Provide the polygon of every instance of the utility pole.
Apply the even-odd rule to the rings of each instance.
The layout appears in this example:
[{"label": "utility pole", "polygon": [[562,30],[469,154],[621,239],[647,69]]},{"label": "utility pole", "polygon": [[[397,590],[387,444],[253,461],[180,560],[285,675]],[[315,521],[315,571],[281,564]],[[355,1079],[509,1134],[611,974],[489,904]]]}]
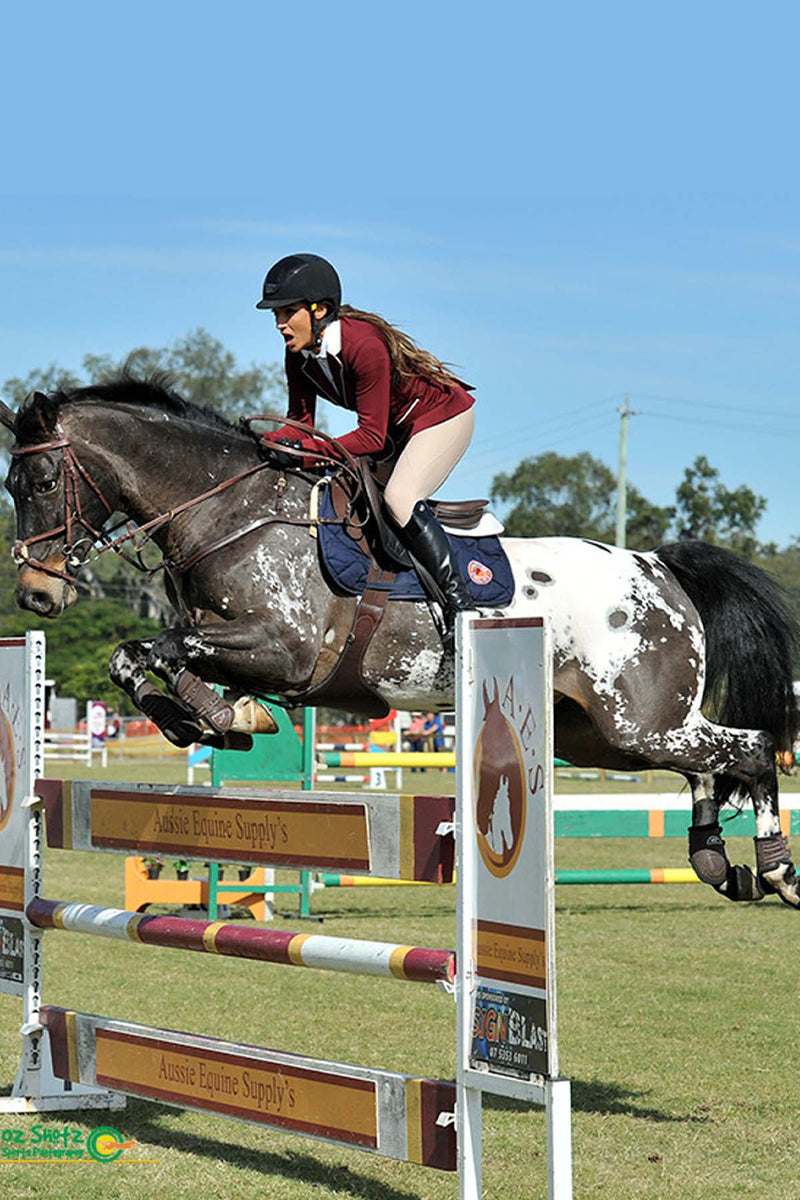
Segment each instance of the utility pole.
[{"label": "utility pole", "polygon": [[639,415],[641,410],[630,410],[629,405],[629,393],[625,392],[623,406],[616,410],[621,414],[617,490],[616,521],[616,545],[625,548],[626,542],[627,492],[626,472],[627,468],[627,442],[629,417],[633,415]]}]

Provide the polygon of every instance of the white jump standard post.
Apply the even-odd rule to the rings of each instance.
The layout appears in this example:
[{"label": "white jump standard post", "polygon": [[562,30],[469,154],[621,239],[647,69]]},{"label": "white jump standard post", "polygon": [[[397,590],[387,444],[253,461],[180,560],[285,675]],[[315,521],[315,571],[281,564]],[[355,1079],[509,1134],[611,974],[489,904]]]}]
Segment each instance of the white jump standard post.
[{"label": "white jump standard post", "polygon": [[541,619],[484,619],[465,614],[459,617],[457,637],[457,928],[458,932],[456,985],[458,1041],[456,1101],[457,1149],[461,1200],[481,1200],[481,1163],[482,1095],[487,1092],[545,1105],[547,1114],[549,1200],[572,1200],[570,1081],[558,1078],[556,999],[552,782],[552,662],[548,632]]},{"label": "white jump standard post", "polygon": [[44,771],[45,709],[45,639],[42,633],[30,632],[23,637],[0,639],[0,764],[0,992],[20,996],[23,1002],[22,1045],[21,1064],[10,1096],[0,1098],[0,1113],[70,1110],[78,1107],[119,1109],[125,1106],[125,1097],[111,1091],[66,1082],[53,1074],[48,1035],[40,1020],[42,977],[42,930],[35,929],[25,917],[27,906],[40,893],[43,860],[44,834],[41,802],[35,794],[35,783]]}]

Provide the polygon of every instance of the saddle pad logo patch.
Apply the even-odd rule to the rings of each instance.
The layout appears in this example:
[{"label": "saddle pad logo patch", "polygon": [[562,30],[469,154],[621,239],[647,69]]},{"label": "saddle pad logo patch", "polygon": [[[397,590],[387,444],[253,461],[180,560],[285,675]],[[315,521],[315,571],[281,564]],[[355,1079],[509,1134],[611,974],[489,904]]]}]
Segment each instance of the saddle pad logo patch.
[{"label": "saddle pad logo patch", "polygon": [[487,585],[493,580],[493,572],[488,566],[476,559],[471,559],[468,565],[468,573],[471,580],[477,585]]}]

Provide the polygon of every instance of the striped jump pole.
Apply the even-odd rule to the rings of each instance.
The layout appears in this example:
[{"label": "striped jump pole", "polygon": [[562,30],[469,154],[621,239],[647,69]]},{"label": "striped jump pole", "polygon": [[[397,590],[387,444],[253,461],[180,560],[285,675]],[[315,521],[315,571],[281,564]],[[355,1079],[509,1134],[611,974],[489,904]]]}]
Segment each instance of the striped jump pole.
[{"label": "striped jump pole", "polygon": [[317,774],[315,778],[317,782],[358,783],[365,783],[369,782],[370,776],[365,774],[363,775],[352,774],[342,775],[325,774]]},{"label": "striped jump pole", "polygon": [[[555,875],[555,884],[566,885],[688,884],[701,882],[692,868],[651,868],[647,869],[594,869],[556,870]],[[390,879],[323,872],[318,875],[318,884],[331,888],[404,886],[408,887],[429,886],[423,882],[401,881]]]},{"label": "striped jump pole", "polygon": [[631,884],[689,884],[701,882],[692,868],[652,868],[650,869],[624,869],[564,870],[556,872],[556,884],[588,885]]},{"label": "striped jump pole", "polygon": [[348,939],[242,926],[225,922],[207,922],[168,916],[149,915],[113,908],[36,898],[27,905],[26,916],[37,928],[81,933],[144,944],[302,967],[316,968],[361,975],[377,975],[415,982],[452,984],[455,974],[455,954],[449,951],[356,939]]},{"label": "striped jump pole", "polygon": [[456,756],[454,752],[443,751],[439,752],[343,752],[323,752],[317,755],[324,767],[339,768],[379,767],[388,769],[395,768],[454,768],[456,764]]},{"label": "striped jump pole", "polygon": [[317,752],[348,752],[367,751],[369,747],[369,743],[365,741],[361,742],[338,743],[332,742],[318,742],[315,747]]},{"label": "striped jump pole", "polygon": [[429,886],[425,881],[395,880],[386,878],[326,872],[320,872],[316,877],[316,883],[320,886],[330,888],[406,886],[412,887]]}]

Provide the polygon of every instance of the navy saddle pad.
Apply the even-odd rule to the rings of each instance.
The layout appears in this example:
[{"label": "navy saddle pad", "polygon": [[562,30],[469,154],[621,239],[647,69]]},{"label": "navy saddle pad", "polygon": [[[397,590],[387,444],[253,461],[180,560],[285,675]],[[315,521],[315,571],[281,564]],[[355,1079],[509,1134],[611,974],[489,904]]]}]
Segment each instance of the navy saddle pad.
[{"label": "navy saddle pad", "polygon": [[[478,607],[504,607],[512,601],[514,590],[514,581],[508,558],[497,536],[472,537],[448,535],[453,557]],[[339,524],[323,524],[318,527],[321,559],[333,585],[346,594],[359,595],[364,591],[369,567],[368,559]],[[399,567],[394,582],[386,585],[391,600],[426,600],[426,593],[415,571]],[[324,488],[319,514],[325,518],[335,517],[329,489]]]}]

